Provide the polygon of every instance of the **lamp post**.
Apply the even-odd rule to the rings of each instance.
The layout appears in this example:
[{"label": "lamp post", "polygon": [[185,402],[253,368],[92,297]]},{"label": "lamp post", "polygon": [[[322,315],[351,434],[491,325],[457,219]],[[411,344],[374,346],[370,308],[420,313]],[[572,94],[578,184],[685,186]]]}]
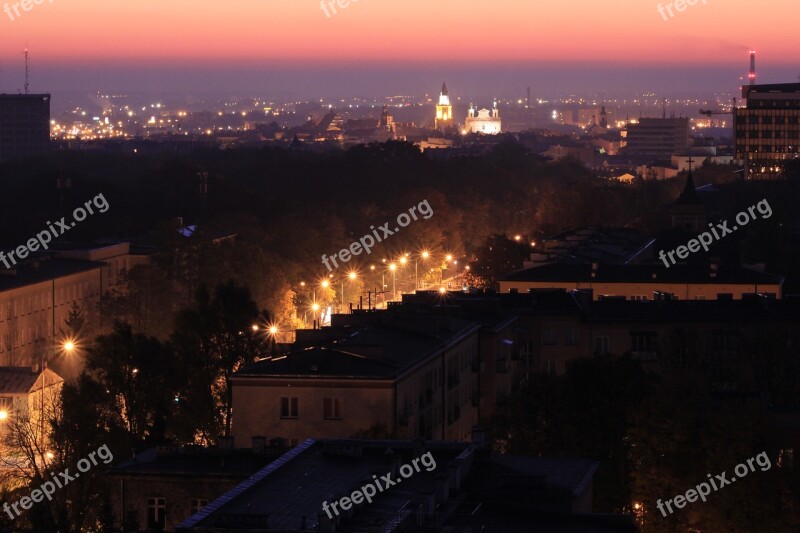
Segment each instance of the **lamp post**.
[{"label": "lamp post", "polygon": [[[315,329],[317,329],[317,321],[316,323],[317,317],[317,313],[320,309],[320,305],[318,303],[314,302],[311,307],[311,308],[313,312],[312,318],[315,324]],[[321,324],[318,326],[321,327]]]},{"label": "lamp post", "polygon": [[393,283],[392,299],[394,300],[396,296],[396,275],[397,265],[394,263],[390,263],[389,268],[392,273]]},{"label": "lamp post", "polygon": [[418,267],[418,261],[420,258],[425,261],[430,257],[430,253],[426,250],[424,250],[420,253],[419,257],[415,258],[415,290],[419,290]]}]

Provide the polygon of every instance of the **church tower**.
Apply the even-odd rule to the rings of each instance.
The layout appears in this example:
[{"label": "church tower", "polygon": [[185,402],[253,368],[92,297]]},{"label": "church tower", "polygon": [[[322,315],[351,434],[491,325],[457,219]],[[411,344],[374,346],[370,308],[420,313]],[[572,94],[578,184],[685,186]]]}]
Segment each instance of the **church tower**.
[{"label": "church tower", "polygon": [[443,130],[448,129],[454,126],[453,115],[447,88],[445,83],[443,83],[442,90],[440,94],[439,101],[436,107],[436,111],[435,128]]}]

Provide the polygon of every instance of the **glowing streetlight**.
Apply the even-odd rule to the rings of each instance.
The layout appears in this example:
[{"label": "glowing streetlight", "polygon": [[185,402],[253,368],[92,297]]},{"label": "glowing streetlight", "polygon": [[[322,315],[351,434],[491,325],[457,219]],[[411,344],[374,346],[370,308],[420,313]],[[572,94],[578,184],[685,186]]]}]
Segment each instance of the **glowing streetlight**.
[{"label": "glowing streetlight", "polygon": [[3,421],[7,419],[8,417],[8,412],[5,410],[0,410],[0,421]]},{"label": "glowing streetlight", "polygon": [[63,348],[65,352],[70,353],[74,351],[76,347],[75,342],[71,340],[68,340],[63,343]]},{"label": "glowing streetlight", "polygon": [[279,331],[278,327],[273,325],[269,327],[268,331],[271,336],[274,336],[278,334],[280,332]]},{"label": "glowing streetlight", "polygon": [[519,242],[521,239],[522,238],[521,235],[515,235],[514,238],[515,241]]},{"label": "glowing streetlight", "polygon": [[447,254],[445,258],[447,262],[451,262],[453,260],[453,256],[451,254]]},{"label": "glowing streetlight", "polygon": [[351,271],[348,275],[348,278],[352,281],[356,279],[357,278],[357,274],[355,271]]},{"label": "glowing streetlight", "polygon": [[321,282],[321,286],[324,288],[328,288],[330,284],[328,280],[324,280]]},{"label": "glowing streetlight", "polygon": [[443,295],[447,293],[447,289],[444,287],[440,287],[439,289],[439,293]]},{"label": "glowing streetlight", "polygon": [[259,330],[259,326],[255,324],[254,323],[251,327],[251,328],[253,332],[257,332]]}]

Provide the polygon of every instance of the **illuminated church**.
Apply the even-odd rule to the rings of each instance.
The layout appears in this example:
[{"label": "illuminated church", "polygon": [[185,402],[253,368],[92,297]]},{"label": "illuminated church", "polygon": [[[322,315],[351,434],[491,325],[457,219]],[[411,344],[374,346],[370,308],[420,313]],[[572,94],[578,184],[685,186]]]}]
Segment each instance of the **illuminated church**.
[{"label": "illuminated church", "polygon": [[491,111],[485,108],[481,109],[476,113],[476,109],[474,105],[470,105],[468,116],[464,127],[463,134],[472,133],[495,134],[501,133],[501,120],[499,116],[499,112],[496,100]]},{"label": "illuminated church", "polygon": [[452,128],[454,125],[452,106],[450,102],[447,88],[445,83],[443,83],[442,89],[436,109],[435,128],[438,129],[444,130]]}]

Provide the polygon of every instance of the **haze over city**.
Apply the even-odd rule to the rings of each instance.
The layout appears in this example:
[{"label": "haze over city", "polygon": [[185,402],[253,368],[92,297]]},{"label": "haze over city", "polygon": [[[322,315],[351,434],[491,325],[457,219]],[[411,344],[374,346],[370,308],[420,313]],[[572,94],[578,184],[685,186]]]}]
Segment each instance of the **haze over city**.
[{"label": "haze over city", "polygon": [[587,0],[535,3],[501,0],[478,5],[456,0],[439,0],[434,6],[425,0],[352,2],[328,17],[316,1],[270,2],[196,0],[121,2],[55,0],[38,5],[12,20],[4,13],[0,18],[0,90],[15,92],[23,85],[22,49],[29,47],[32,57],[31,86],[41,91],[187,91],[268,92],[274,96],[314,97],[371,96],[430,93],[431,83],[446,78],[466,94],[518,97],[529,84],[541,96],[552,97],[561,94],[658,90],[663,96],[731,89],[746,72],[742,59],[750,48],[758,49],[764,81],[796,78],[800,71],[791,52],[800,46],[800,35],[772,31],[772,17],[790,20],[800,17],[800,5],[775,1],[761,3],[756,11],[744,0],[701,2],[666,20],[658,12],[656,3],[622,0],[610,6]]}]

